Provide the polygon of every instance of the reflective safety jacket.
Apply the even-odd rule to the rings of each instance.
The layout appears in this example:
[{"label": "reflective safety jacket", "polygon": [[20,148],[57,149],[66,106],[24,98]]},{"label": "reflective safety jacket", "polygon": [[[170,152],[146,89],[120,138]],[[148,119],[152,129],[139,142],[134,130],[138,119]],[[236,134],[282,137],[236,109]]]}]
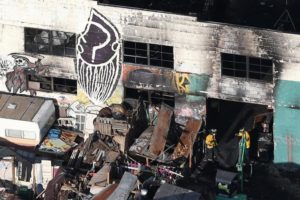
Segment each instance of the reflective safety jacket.
[{"label": "reflective safety jacket", "polygon": [[210,149],[216,146],[217,145],[215,137],[213,134],[208,134],[206,137],[205,143],[206,143],[208,149]]},{"label": "reflective safety jacket", "polygon": [[249,149],[250,147],[250,134],[246,131],[240,131],[238,134],[239,137],[244,137],[246,141],[246,148]]}]

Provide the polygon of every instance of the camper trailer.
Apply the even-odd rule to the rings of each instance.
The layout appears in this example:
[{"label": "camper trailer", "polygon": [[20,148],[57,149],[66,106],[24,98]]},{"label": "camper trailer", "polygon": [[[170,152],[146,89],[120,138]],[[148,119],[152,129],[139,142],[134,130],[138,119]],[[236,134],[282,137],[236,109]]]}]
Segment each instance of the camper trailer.
[{"label": "camper trailer", "polygon": [[4,93],[0,93],[0,134],[1,140],[5,141],[19,145],[24,146],[34,147],[39,144],[49,129],[55,121],[55,108],[53,100],[43,98],[10,94]]}]

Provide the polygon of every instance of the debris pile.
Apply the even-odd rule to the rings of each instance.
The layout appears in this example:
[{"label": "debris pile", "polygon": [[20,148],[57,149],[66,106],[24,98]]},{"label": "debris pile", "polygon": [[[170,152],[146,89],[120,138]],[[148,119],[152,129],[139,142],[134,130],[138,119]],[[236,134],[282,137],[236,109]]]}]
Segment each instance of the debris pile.
[{"label": "debris pile", "polygon": [[69,130],[60,128],[54,128],[49,130],[48,134],[44,140],[41,143],[38,148],[40,152],[49,153],[54,153],[57,155],[64,155],[73,148],[74,148],[83,141],[83,134],[79,132]]},{"label": "debris pile", "polygon": [[161,104],[159,110],[154,106],[147,110],[144,103],[140,100],[132,104],[125,103],[118,105],[114,105],[102,109],[94,120],[94,133],[90,135],[86,141],[74,149],[66,165],[56,177],[49,183],[44,195],[44,199],[148,199],[172,199],[176,198],[185,199],[202,199],[200,193],[194,192],[190,190],[175,186],[190,173],[195,162],[193,153],[193,149],[202,121],[195,119],[189,118],[185,126],[180,125],[175,122],[173,108],[165,104]]}]

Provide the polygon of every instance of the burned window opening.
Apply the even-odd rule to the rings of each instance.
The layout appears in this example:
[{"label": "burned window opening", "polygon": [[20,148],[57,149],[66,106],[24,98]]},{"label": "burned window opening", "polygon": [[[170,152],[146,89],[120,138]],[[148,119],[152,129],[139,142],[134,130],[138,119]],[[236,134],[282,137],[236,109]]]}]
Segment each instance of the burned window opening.
[{"label": "burned window opening", "polygon": [[174,93],[163,92],[157,91],[151,91],[134,89],[125,87],[125,98],[129,98],[136,99],[142,98],[143,100],[144,101],[150,105],[159,105],[163,103],[164,103],[172,107],[176,106],[175,105],[175,98]]},{"label": "burned window opening", "polygon": [[173,69],[174,61],[173,51],[173,47],[169,46],[160,45],[144,43],[132,42],[128,41],[124,41],[124,62],[147,65],[162,67],[169,68]]},{"label": "burned window opening", "polygon": [[272,82],[273,80],[273,64],[272,60],[260,58],[238,55],[233,54],[221,53],[221,63],[222,75],[235,77],[242,78],[259,80],[267,82]]},{"label": "burned window opening", "polygon": [[76,94],[77,92],[77,81],[75,80],[60,78],[53,78],[53,91],[67,93]]},{"label": "burned window opening", "polygon": [[26,52],[35,53],[47,54],[51,55],[71,57],[75,57],[76,34],[74,33],[60,31],[50,30],[37,29],[31,28],[25,28],[25,50]]},{"label": "burned window opening", "polygon": [[62,78],[52,77],[41,76],[32,74],[28,74],[27,77],[28,83],[38,83],[40,87],[36,88],[30,88],[30,86],[29,85],[29,89],[33,89],[41,91],[52,92],[60,92],[64,93],[77,94],[77,81],[75,80]]}]

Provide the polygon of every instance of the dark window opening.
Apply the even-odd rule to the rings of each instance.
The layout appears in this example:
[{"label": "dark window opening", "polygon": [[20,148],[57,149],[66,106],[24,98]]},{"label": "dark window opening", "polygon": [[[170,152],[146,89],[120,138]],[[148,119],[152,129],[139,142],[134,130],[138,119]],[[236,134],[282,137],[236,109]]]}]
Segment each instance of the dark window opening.
[{"label": "dark window opening", "polygon": [[76,94],[77,90],[77,81],[75,80],[66,79],[62,78],[53,78],[53,81],[54,91],[67,93]]},{"label": "dark window opening", "polygon": [[163,103],[167,104],[173,107],[175,106],[175,98],[173,93],[163,92],[157,91],[153,91],[141,90],[129,88],[125,88],[125,98],[137,99],[141,98],[147,103],[151,105],[153,104],[156,105]]},{"label": "dark window opening", "polygon": [[174,61],[173,51],[173,47],[169,46],[160,45],[134,42],[124,41],[124,62],[139,64],[156,66],[160,67],[164,67],[173,69]]},{"label": "dark window opening", "polygon": [[221,55],[221,65],[222,75],[237,77],[241,78],[252,79],[261,80],[267,82],[272,82],[273,80],[273,64],[272,60],[259,58],[250,57],[246,56],[223,53]]},{"label": "dark window opening", "polygon": [[62,56],[75,57],[75,51],[76,37],[75,33],[73,33],[58,31],[46,30],[29,28],[25,28],[25,51],[28,52],[33,53],[37,53],[53,55]]},{"label": "dark window opening", "polygon": [[68,79],[62,78],[51,77],[39,76],[31,74],[30,74],[26,77],[28,77],[28,81],[37,82],[39,82],[39,90],[42,91],[55,92],[59,92],[75,94],[77,93],[77,80]]},{"label": "dark window opening", "polygon": [[19,181],[24,181],[29,182],[31,177],[32,168],[32,164],[28,162],[23,162],[17,161],[17,177]]}]

